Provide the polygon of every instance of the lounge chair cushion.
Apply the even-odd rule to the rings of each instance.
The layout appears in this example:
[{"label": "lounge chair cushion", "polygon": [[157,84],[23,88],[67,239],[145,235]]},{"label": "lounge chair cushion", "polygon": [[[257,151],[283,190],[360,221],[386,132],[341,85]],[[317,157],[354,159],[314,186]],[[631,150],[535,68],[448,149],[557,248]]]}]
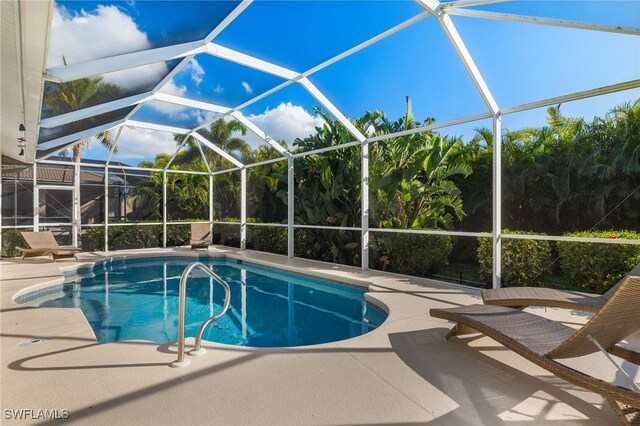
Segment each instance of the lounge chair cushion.
[{"label": "lounge chair cushion", "polygon": [[485,290],[481,291],[484,304],[512,307],[533,306],[543,306],[579,309],[592,312],[596,312],[605,305],[607,300],[603,297],[598,295],[573,291],[560,290],[547,288],[529,287],[510,287],[504,288]]},{"label": "lounge chair cushion", "polygon": [[531,313],[500,306],[482,305],[472,305],[464,307],[445,309],[430,309],[431,316],[450,320],[457,322],[463,320],[464,325],[481,332],[503,344],[508,340],[515,342],[540,355],[544,355],[556,348],[574,334],[576,330],[561,323],[552,321],[548,319]]}]

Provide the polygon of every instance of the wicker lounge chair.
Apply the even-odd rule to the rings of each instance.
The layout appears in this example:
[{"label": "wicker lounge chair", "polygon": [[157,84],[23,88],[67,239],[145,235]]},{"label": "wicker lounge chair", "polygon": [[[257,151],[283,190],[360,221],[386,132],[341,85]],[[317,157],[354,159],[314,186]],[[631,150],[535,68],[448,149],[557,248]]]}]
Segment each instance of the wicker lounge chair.
[{"label": "wicker lounge chair", "polygon": [[530,306],[542,306],[572,309],[590,312],[598,312],[612,296],[629,275],[640,276],[640,263],[627,276],[623,278],[613,287],[603,295],[545,288],[527,287],[515,287],[485,290],[481,291],[484,304],[503,306],[521,309]]},{"label": "wicker lounge chair", "polygon": [[211,243],[211,239],[210,224],[207,222],[203,222],[199,223],[191,223],[191,239],[190,241],[191,249],[203,248],[207,248]]},{"label": "wicker lounge chair", "polygon": [[640,420],[640,390],[613,360],[609,358],[626,378],[629,387],[623,387],[593,377],[564,365],[556,360],[582,356],[601,351],[608,357],[610,353],[637,364],[640,362],[640,354],[617,345],[621,341],[640,330],[640,276],[630,275],[618,286],[617,290],[600,310],[579,330],[534,314],[501,306],[479,305],[447,309],[434,309],[430,311],[431,316],[457,322],[446,337],[448,339],[467,327],[482,333],[562,379],[602,395],[609,403],[622,423],[627,424],[638,424]]},{"label": "wicker lounge chair", "polygon": [[60,246],[53,235],[52,231],[34,232],[21,232],[22,236],[29,246],[30,248],[17,247],[15,248],[23,253],[22,259],[23,258],[46,255],[50,255],[55,260],[61,258],[75,257],[79,253],[83,251],[79,248],[74,246]]}]

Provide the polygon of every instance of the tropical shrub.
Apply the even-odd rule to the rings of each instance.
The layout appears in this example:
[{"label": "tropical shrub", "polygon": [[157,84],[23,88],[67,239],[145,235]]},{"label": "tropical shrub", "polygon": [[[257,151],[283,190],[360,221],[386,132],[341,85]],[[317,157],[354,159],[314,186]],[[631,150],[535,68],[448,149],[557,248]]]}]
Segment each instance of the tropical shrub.
[{"label": "tropical shrub", "polygon": [[355,266],[359,266],[361,254],[360,250],[361,242],[360,243],[361,235],[359,231],[330,230],[324,229],[297,229],[295,232],[295,256],[316,260]]},{"label": "tropical shrub", "polygon": [[14,229],[8,229],[2,231],[2,248],[1,255],[4,257],[16,257],[22,254],[14,247],[19,246],[24,248],[28,247],[21,234],[20,235],[20,230]]},{"label": "tropical shrub", "polygon": [[[552,262],[550,241],[515,239],[502,239],[502,276],[501,283],[502,287],[517,286],[543,286],[551,272],[550,267]],[[489,285],[492,281],[492,265],[493,261],[492,244],[492,238],[479,238],[478,254],[479,272],[482,280]],[[531,232],[519,231],[512,231],[505,229],[503,233],[530,235],[544,235]]]},{"label": "tropical shrub", "polygon": [[105,227],[89,227],[87,228],[83,228],[83,234],[81,240],[81,246],[84,251],[100,251],[104,250],[104,237]]},{"label": "tropical shrub", "polygon": [[410,275],[425,277],[430,277],[437,273],[442,267],[446,265],[453,248],[453,240],[451,236],[443,235],[398,234],[394,235],[374,237],[370,245],[373,259],[373,266],[378,269]]},{"label": "tropical shrub", "polygon": [[[604,293],[609,289],[640,262],[640,245],[624,244],[590,243],[563,241],[557,242],[560,257],[560,268],[573,288],[596,293]],[[582,231],[584,232],[568,233],[564,236],[591,238],[610,238],[640,240],[640,234],[630,231]]]}]

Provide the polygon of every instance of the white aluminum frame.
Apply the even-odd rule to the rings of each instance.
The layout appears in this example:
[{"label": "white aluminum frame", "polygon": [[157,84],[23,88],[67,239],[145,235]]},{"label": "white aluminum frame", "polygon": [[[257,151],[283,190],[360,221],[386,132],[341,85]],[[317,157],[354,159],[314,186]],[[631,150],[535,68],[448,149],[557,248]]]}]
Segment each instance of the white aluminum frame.
[{"label": "white aluminum frame", "polygon": [[[241,222],[227,222],[241,227],[241,247],[246,247],[246,226],[279,226],[288,228],[288,256],[293,258],[295,245],[294,230],[300,228],[360,231],[362,238],[362,269],[368,269],[368,245],[370,232],[388,232],[463,236],[470,237],[491,237],[493,241],[494,288],[500,285],[501,239],[530,239],[640,245],[640,241],[506,234],[501,234],[501,150],[493,149],[493,222],[492,233],[368,228],[369,198],[368,180],[369,174],[369,144],[387,139],[489,118],[493,120],[494,146],[501,144],[501,116],[556,104],[640,87],[640,79],[502,109],[497,104],[450,17],[452,15],[607,32],[640,35],[638,28],[492,12],[468,8],[474,6],[500,2],[506,0],[463,0],[441,3],[436,0],[417,0],[425,11],[319,64],[302,74],[214,43],[214,38],[251,4],[252,0],[244,0],[203,40],[110,57],[49,69],[44,79],[62,82],[179,58],[183,60],[151,91],[42,120],[39,126],[52,127],[133,105],[135,109],[123,119],[43,143],[39,148],[55,150],[34,163],[33,189],[37,188],[36,163],[60,163],[74,166],[74,187],[78,185],[80,164],[46,160],[80,139],[89,137],[103,130],[118,128],[114,145],[105,164],[105,223],[87,226],[105,226],[105,250],[108,250],[108,226],[147,225],[163,225],[163,246],[166,246],[167,207],[166,192],[166,173],[204,174],[209,176],[209,223],[221,223],[213,220],[213,175],[241,170]],[[430,16],[436,17],[487,106],[488,112],[367,139],[308,78],[313,74]],[[294,224],[295,176],[294,159],[360,145],[361,149],[362,220],[361,227],[337,227]],[[281,146],[239,112],[244,108],[294,83],[299,83],[355,137],[353,142],[306,152],[292,153]],[[205,53],[283,78],[285,82],[233,108],[229,108],[167,94],[160,91],[174,75],[199,53]],[[196,132],[212,123],[204,123],[193,129],[186,129],[130,120],[142,105],[153,100],[214,112],[223,116],[230,115],[277,150],[284,157],[251,164],[244,164]],[[108,173],[111,168],[118,170],[143,170],[163,173],[163,222],[135,223],[108,223]],[[287,224],[246,223],[246,168],[285,160],[288,162]],[[124,126],[134,127],[186,135],[185,141],[178,148],[164,170],[126,166],[110,166],[110,162]],[[196,139],[198,148],[207,168],[206,172],[182,171],[168,168],[190,135]],[[201,144],[213,150],[234,165],[230,170],[212,171],[207,162]],[[34,230],[39,229],[38,202],[38,191],[34,191]]]},{"label": "white aluminum frame", "polygon": [[104,251],[107,252],[109,251],[109,240],[108,236],[109,230],[109,182],[108,161],[104,168],[104,225],[105,229],[104,234]]},{"label": "white aluminum frame", "polygon": [[[426,11],[413,17],[326,61],[301,74],[297,74],[293,71],[284,68],[233,50],[221,47],[225,58],[259,70],[278,75],[283,78],[292,77],[280,85],[230,110],[228,108],[225,115],[234,113],[259,100],[286,87],[291,84],[325,68],[336,62],[349,56],[429,16]],[[194,57],[196,53],[185,54],[183,61],[153,89],[154,96],[139,103],[124,120],[128,121],[144,103],[154,99],[181,105],[207,109],[206,103],[200,102],[165,94],[158,91],[181,69]],[[206,38],[201,42],[207,46],[212,45],[210,53],[217,55],[216,50],[218,45],[209,43],[212,39],[250,4],[252,0],[245,0]],[[258,131],[257,135],[280,151],[281,147],[267,136],[263,138],[264,132]],[[212,122],[207,122],[191,130],[196,131],[209,125]],[[127,69],[126,61],[120,60],[119,65],[122,69]],[[215,108],[215,112],[227,108],[210,105]],[[184,45],[177,45],[176,50],[180,51],[184,50]]]},{"label": "white aluminum frame", "polygon": [[370,242],[369,225],[369,143],[365,139],[361,146],[361,175],[360,179],[361,187],[361,268],[364,272],[369,269],[369,246]]},{"label": "white aluminum frame", "polygon": [[444,9],[450,15],[456,15],[476,18],[496,20],[558,27],[606,32],[633,35],[640,35],[640,28],[623,26],[591,23],[578,21],[513,14],[455,7]]},{"label": "white aluminum frame", "polygon": [[[493,185],[492,194],[492,209],[493,213],[492,236],[492,252],[493,288],[501,288],[502,264],[502,258],[501,254],[502,242],[502,181],[502,123],[500,114],[493,117],[493,134],[494,138],[493,142],[492,159],[492,181]],[[499,146],[500,149],[494,148]]]},{"label": "white aluminum frame", "polygon": [[247,222],[247,191],[246,193],[247,185],[247,169],[243,167],[241,170],[241,190],[240,199],[241,197],[240,224],[241,227],[240,232],[240,249],[245,251],[246,247],[246,242],[247,230],[246,226]]},{"label": "white aluminum frame", "polygon": [[294,216],[295,188],[295,164],[293,156],[288,158],[287,173],[287,219],[288,237],[287,244],[288,258],[294,258],[295,254]]},{"label": "white aluminum frame", "polygon": [[166,175],[167,171],[163,169],[162,176],[163,178],[162,183],[162,187],[163,195],[162,199],[163,211],[162,217],[163,216],[162,224],[163,230],[163,247],[166,248],[167,238],[167,182]]}]

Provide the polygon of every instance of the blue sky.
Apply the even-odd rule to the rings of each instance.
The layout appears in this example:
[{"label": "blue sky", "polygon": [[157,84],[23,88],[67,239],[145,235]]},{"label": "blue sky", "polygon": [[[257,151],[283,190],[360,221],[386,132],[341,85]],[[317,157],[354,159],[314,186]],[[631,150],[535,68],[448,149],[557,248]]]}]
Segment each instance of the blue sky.
[{"label": "blue sky", "polygon": [[[640,78],[640,37],[600,32],[501,22],[454,16],[453,20],[499,105],[505,107]],[[485,112],[486,107],[452,47],[434,17],[429,17],[376,44],[311,76],[311,80],[347,117],[358,117],[368,110],[381,109],[393,120],[404,114],[406,94],[411,96],[416,119],[432,117],[442,121]],[[294,2],[255,1],[213,42],[301,72],[423,11],[417,3],[410,1],[354,1]],[[94,2],[56,2],[48,66],[58,65],[62,55],[71,63],[132,51],[201,39],[212,30],[238,3],[215,1],[174,2],[166,1]],[[232,107],[250,99],[281,83],[281,79],[206,55],[198,55],[192,63],[177,74],[162,91],[182,96]],[[242,112],[275,138],[289,140],[307,134],[320,123],[311,110],[319,103],[298,85],[293,85],[245,108]],[[640,27],[640,1],[517,1],[490,5],[480,8],[486,10]],[[131,136],[122,139],[121,160],[133,164],[175,147],[169,135],[130,131]],[[214,118],[212,114],[173,106],[157,102],[140,109],[134,119],[191,127]],[[640,97],[639,90],[564,105],[564,113],[588,117],[605,112],[620,102]],[[535,126],[545,124],[543,110],[512,115],[505,118],[505,127]],[[142,86],[129,71],[104,78],[125,86],[129,93],[139,92]],[[161,80],[170,70],[170,64],[151,65],[137,75],[147,81]],[[99,158],[105,157],[102,148],[90,147],[84,156]],[[471,136],[472,129],[481,122],[455,128],[456,133]]]}]

